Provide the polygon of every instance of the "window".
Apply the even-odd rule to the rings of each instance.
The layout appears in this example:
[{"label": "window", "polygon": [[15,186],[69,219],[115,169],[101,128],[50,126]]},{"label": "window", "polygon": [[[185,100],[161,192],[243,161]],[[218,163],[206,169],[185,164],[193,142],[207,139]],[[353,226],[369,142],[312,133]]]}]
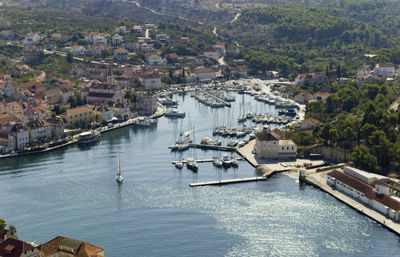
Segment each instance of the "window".
[{"label": "window", "polygon": [[289,150],[289,147],[287,147],[287,150]]},{"label": "window", "polygon": [[284,147],[282,147],[282,150],[284,150]]},{"label": "window", "polygon": [[294,150],[294,147],[292,145],[292,150]]}]

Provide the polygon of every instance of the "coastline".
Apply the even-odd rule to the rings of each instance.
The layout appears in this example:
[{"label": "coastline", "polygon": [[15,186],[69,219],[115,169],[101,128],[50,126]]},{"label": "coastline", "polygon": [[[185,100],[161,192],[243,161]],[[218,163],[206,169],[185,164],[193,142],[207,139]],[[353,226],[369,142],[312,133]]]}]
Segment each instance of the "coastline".
[{"label": "coastline", "polygon": [[[38,154],[43,153],[55,150],[72,145],[78,143],[78,139],[75,135],[71,140],[63,144],[58,145],[53,147],[49,147],[41,150],[25,152],[23,153],[10,154],[4,155],[0,155],[0,159],[14,158],[17,157]],[[144,116],[138,116],[140,117],[133,118],[123,122],[115,124],[114,126],[110,128],[106,126],[102,127],[98,129],[101,134],[104,133],[108,132],[121,128],[133,125],[135,121],[139,119],[144,118]],[[157,111],[153,114],[149,116],[149,118],[156,119],[161,117],[166,113],[166,109],[163,105],[159,104],[158,103]]]},{"label": "coastline", "polygon": [[328,185],[323,183],[326,173],[330,172],[330,170],[321,172],[308,175],[303,179],[301,181],[318,189],[332,196],[338,200],[344,203],[348,206],[352,208],[361,214],[362,214],[373,220],[398,236],[400,236],[400,224],[393,221],[382,214],[361,203],[341,192],[333,189]]}]

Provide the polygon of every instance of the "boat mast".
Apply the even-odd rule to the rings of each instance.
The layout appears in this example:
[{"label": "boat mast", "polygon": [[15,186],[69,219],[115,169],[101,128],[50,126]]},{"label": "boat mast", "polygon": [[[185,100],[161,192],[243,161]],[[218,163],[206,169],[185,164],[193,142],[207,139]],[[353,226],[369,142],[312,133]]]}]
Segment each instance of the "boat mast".
[{"label": "boat mast", "polygon": [[118,151],[118,175],[121,174],[120,169],[120,154]]}]

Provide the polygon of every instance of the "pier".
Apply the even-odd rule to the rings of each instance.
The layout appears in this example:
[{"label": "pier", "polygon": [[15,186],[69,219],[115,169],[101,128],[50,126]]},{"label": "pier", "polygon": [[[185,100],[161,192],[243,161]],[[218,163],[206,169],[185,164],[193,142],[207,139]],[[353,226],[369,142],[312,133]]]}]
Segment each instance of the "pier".
[{"label": "pier", "polygon": [[[196,160],[197,163],[200,163],[213,162],[213,159],[203,159],[199,160]],[[181,162],[185,164],[188,161],[186,160],[180,160],[180,161]],[[232,158],[235,159],[239,161],[243,160],[243,158]],[[171,163],[175,165],[178,162],[179,162],[179,161],[171,161],[173,162]]]},{"label": "pier", "polygon": [[374,210],[350,197],[345,194],[331,188],[326,182],[326,175],[330,170],[328,171],[320,172],[302,177],[301,181],[305,183],[321,190],[329,194],[357,211],[362,214],[365,215],[388,229],[394,233],[400,236],[400,224],[395,222],[392,220]]},{"label": "pier", "polygon": [[267,177],[261,176],[262,177],[257,177],[243,178],[233,179],[221,180],[205,182],[193,183],[189,184],[190,187],[212,186],[223,185],[238,183],[242,183],[258,181],[263,181],[267,180]]},{"label": "pier", "polygon": [[189,147],[195,148],[206,149],[212,150],[225,151],[236,151],[236,149],[235,147],[231,147],[225,146],[214,145],[198,144],[191,143],[190,142]]},{"label": "pier", "polygon": [[203,93],[219,102],[223,103],[225,106],[230,107],[231,107],[231,104],[228,102],[224,100],[219,97],[209,93],[201,89],[198,90]]}]

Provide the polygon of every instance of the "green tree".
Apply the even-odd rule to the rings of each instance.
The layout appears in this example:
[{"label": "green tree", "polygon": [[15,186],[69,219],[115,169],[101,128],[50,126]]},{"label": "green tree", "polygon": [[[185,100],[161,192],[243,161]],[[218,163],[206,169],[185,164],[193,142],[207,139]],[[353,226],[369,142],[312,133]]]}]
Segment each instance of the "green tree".
[{"label": "green tree", "polygon": [[16,237],[17,232],[16,227],[12,225],[10,225],[9,228],[11,238],[17,239],[17,235]]},{"label": "green tree", "polygon": [[7,225],[5,220],[4,219],[0,219],[0,230],[4,230],[5,229]]},{"label": "green tree", "polygon": [[377,160],[375,156],[371,153],[369,148],[365,146],[361,145],[356,147],[355,147],[352,153],[352,160],[355,166],[356,167],[364,170],[371,171],[375,171],[376,169]]},{"label": "green tree", "polygon": [[72,63],[73,61],[73,56],[71,52],[68,52],[66,56],[66,60],[68,63]]}]

